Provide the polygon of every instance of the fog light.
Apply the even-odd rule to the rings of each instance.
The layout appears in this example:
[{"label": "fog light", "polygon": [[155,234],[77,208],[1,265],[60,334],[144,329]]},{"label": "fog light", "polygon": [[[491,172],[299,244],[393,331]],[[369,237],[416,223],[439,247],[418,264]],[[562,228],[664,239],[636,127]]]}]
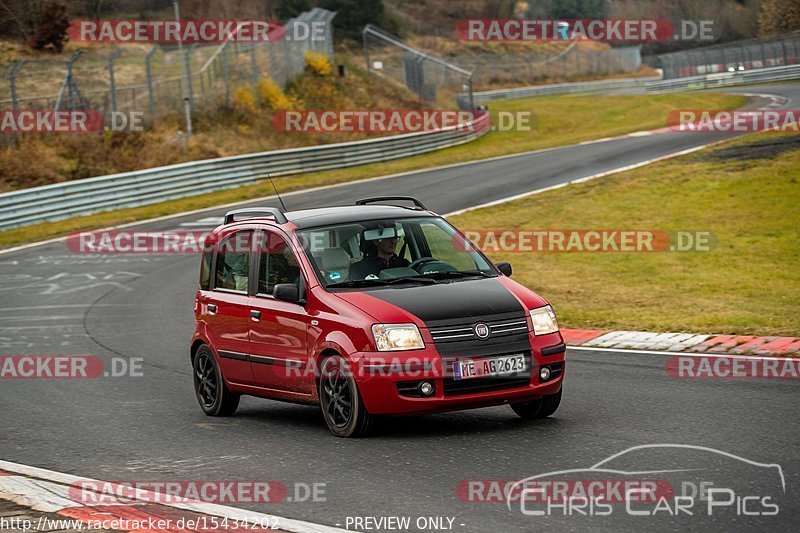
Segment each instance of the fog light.
[{"label": "fog light", "polygon": [[427,381],[424,381],[420,383],[419,387],[420,393],[424,396],[428,396],[432,395],[434,391],[434,387],[433,384]]},{"label": "fog light", "polygon": [[540,378],[542,381],[546,381],[550,378],[551,372],[549,368],[550,367],[545,366],[540,369]]}]

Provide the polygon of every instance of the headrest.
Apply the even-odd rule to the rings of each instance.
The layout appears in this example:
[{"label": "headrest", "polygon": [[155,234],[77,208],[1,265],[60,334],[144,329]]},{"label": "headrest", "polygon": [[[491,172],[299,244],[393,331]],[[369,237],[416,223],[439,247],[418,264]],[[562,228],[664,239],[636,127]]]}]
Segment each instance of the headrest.
[{"label": "headrest", "polygon": [[350,264],[350,256],[344,249],[336,247],[337,248],[326,248],[322,249],[320,254],[321,270],[339,270],[349,268]]}]

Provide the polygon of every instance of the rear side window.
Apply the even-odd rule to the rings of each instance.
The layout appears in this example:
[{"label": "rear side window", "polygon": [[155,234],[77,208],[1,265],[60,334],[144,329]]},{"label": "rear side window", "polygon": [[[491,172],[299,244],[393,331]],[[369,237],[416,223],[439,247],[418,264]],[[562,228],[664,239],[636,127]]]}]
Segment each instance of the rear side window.
[{"label": "rear side window", "polygon": [[259,268],[258,289],[257,294],[272,295],[275,285],[283,283],[300,284],[301,269],[294,253],[290,246],[282,236],[274,233],[269,233],[266,247],[262,249]]},{"label": "rear side window", "polygon": [[251,253],[252,231],[242,231],[235,234],[221,242],[217,256],[215,276],[215,288],[246,292],[248,288],[250,257]]},{"label": "rear side window", "polygon": [[211,262],[213,253],[212,250],[208,250],[203,253],[201,262],[200,273],[200,289],[205,291],[210,290],[211,268]]}]

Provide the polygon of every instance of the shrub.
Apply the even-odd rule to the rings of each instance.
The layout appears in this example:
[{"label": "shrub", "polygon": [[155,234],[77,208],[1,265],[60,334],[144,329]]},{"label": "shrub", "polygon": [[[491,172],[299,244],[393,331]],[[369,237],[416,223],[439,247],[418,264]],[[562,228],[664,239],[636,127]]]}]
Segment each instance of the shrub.
[{"label": "shrub", "polygon": [[233,104],[234,110],[243,115],[251,115],[257,112],[257,107],[255,97],[251,89],[247,87],[239,87],[233,91]]},{"label": "shrub", "polygon": [[323,77],[331,75],[332,71],[332,67],[326,56],[320,53],[309,51],[305,52],[305,61],[307,69],[316,75]]},{"label": "shrub", "polygon": [[286,96],[282,89],[268,77],[264,77],[259,81],[258,86],[259,99],[262,106],[275,110],[295,109],[301,106],[299,102]]},{"label": "shrub", "polygon": [[343,109],[347,107],[348,99],[342,92],[334,78],[325,78],[321,79],[314,75],[306,74],[290,82],[288,90],[289,94],[294,98],[303,102],[307,109]]}]

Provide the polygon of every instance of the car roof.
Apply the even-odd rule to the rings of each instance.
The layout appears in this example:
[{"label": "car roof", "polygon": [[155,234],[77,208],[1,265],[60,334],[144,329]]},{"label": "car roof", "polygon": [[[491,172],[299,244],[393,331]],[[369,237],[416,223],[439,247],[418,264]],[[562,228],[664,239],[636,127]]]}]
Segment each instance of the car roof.
[{"label": "car roof", "polygon": [[372,220],[418,217],[433,217],[438,215],[422,209],[387,205],[357,205],[355,206],[344,206],[309,209],[285,212],[285,217],[299,228],[307,228],[331,225],[353,223]]}]

